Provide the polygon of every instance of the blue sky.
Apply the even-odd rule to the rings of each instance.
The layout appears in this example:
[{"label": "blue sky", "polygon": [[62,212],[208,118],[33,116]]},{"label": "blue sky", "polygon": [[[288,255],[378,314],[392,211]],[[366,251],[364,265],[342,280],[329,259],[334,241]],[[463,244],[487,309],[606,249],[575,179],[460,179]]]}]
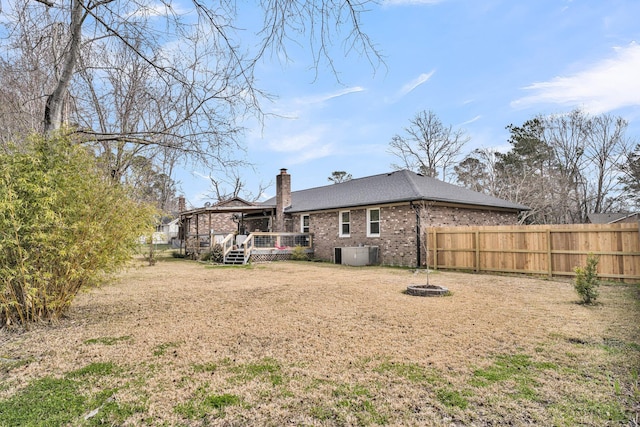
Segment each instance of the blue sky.
[{"label": "blue sky", "polygon": [[[311,56],[302,49],[289,50],[290,62],[283,63],[267,56],[257,69],[258,85],[278,98],[263,105],[265,112],[281,116],[267,118],[262,125],[248,121],[246,135],[241,140],[248,150],[239,155],[254,166],[240,171],[248,191],[255,192],[260,184],[273,183],[280,168],[287,168],[292,176],[293,191],[327,184],[332,171],[341,170],[360,177],[391,171],[395,158],[387,152],[391,138],[402,131],[419,111],[432,110],[444,124],[466,130],[471,139],[465,148],[465,154],[477,148],[507,148],[508,124],[520,125],[537,114],[563,113],[579,107],[592,114],[608,113],[626,118],[630,123],[627,136],[640,139],[640,0],[391,0],[372,7],[362,18],[362,26],[385,57],[386,65],[374,70],[366,59],[355,54],[345,57],[343,48],[338,42],[334,54],[340,81],[326,68],[320,68],[318,76],[311,67]],[[177,178],[190,206],[202,206],[210,192],[209,171],[190,168],[181,172]],[[263,196],[274,196],[273,184]]]}]

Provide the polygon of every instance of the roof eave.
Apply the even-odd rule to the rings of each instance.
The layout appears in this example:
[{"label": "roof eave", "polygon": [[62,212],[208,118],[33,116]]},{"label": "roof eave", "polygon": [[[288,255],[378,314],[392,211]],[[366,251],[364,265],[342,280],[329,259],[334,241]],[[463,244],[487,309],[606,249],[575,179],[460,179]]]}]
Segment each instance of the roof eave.
[{"label": "roof eave", "polygon": [[218,206],[205,207],[193,209],[186,211],[180,213],[181,216],[188,215],[208,213],[238,213],[259,212],[261,211],[275,209],[275,206],[267,205],[255,205],[253,206],[226,206],[222,207]]},{"label": "roof eave", "polygon": [[430,202],[475,208],[480,209],[500,210],[518,212],[531,210],[530,208],[525,206],[515,206],[511,207],[507,206],[500,206],[484,204],[478,204],[466,202],[445,199],[433,198],[429,199],[411,198],[400,198],[400,199],[380,201],[376,201],[347,205],[328,206],[311,209],[296,209],[292,207],[287,208],[285,211],[292,214],[306,212],[325,211],[358,208],[363,208],[369,206],[375,206],[399,204],[405,203],[426,202]]}]

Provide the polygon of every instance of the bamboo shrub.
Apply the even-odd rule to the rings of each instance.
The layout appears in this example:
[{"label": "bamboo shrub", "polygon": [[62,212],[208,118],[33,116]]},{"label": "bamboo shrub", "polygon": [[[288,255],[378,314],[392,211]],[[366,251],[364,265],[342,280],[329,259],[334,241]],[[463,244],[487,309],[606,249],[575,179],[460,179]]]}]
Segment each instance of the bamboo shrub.
[{"label": "bamboo shrub", "polygon": [[94,158],[82,147],[64,138],[55,136],[48,138],[33,137],[0,153],[0,327],[56,318],[68,309],[75,296],[83,287],[95,285],[107,275],[114,272],[128,260],[136,248],[136,238],[147,232],[152,225],[152,209],[138,204],[128,197],[125,189],[101,177],[96,168]]}]

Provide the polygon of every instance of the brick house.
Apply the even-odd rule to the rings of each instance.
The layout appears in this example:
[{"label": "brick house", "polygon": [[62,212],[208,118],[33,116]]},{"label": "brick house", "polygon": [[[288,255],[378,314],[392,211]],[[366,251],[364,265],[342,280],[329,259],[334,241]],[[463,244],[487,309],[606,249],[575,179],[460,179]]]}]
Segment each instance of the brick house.
[{"label": "brick house", "polygon": [[238,246],[246,236],[256,232],[285,233],[307,233],[313,236],[314,258],[335,262],[342,256],[339,248],[375,248],[375,261],[384,265],[423,266],[426,258],[422,245],[420,228],[428,226],[508,225],[517,224],[519,213],[527,207],[450,184],[406,170],[355,179],[341,183],[291,192],[291,175],[283,168],[276,177],[276,196],[261,203],[251,203],[238,198],[180,213],[186,242],[187,251],[198,251],[197,247],[210,247],[216,234],[237,233]]},{"label": "brick house", "polygon": [[[291,176],[283,168],[276,178],[276,197],[264,202],[260,206],[274,210],[268,231],[312,233],[315,258],[334,262],[339,254],[334,248],[355,247],[377,247],[377,262],[386,265],[416,266],[424,264],[425,254],[421,247],[420,223],[424,226],[504,225],[517,224],[519,213],[528,207],[486,195],[405,170],[355,179],[346,182],[291,192]],[[246,222],[252,224],[251,215],[247,215]],[[251,230],[260,228],[256,223]]]}]

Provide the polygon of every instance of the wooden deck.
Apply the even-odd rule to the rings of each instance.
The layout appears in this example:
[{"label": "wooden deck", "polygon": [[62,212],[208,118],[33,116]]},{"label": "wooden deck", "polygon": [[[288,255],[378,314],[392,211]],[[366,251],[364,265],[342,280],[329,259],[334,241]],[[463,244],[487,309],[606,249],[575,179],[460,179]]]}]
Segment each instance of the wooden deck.
[{"label": "wooden deck", "polygon": [[290,259],[294,249],[299,246],[309,255],[313,255],[313,236],[309,233],[285,233],[255,232],[246,236],[236,235],[232,233],[224,235],[215,234],[209,235],[187,236],[187,242],[193,242],[184,246],[186,253],[196,256],[206,252],[211,252],[216,244],[223,248],[225,263],[242,264],[249,262],[265,262]]}]

